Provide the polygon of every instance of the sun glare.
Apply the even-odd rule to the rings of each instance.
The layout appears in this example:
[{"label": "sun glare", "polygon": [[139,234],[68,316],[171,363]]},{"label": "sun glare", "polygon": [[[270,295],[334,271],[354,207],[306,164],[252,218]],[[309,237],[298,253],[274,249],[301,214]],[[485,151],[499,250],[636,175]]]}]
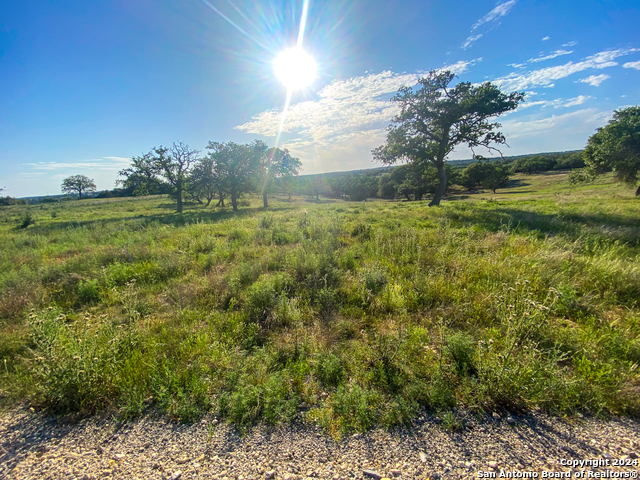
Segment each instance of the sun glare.
[{"label": "sun glare", "polygon": [[295,47],[286,50],[279,54],[274,63],[274,70],[277,77],[289,90],[298,90],[309,86],[316,76],[317,70],[317,66],[313,57],[299,47]]}]

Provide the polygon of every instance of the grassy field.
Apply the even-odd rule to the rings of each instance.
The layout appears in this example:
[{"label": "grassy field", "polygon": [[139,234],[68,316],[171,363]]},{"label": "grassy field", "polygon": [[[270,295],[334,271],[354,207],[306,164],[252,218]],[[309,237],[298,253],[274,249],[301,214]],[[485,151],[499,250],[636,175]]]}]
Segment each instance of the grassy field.
[{"label": "grassy field", "polygon": [[29,207],[36,224],[20,229],[27,206],[3,207],[0,213],[0,395],[6,405],[25,398],[35,407],[62,413],[116,409],[122,419],[132,418],[152,407],[182,421],[192,421],[211,409],[242,428],[256,421],[275,423],[290,420],[300,412],[334,434],[400,424],[412,418],[422,406],[437,412],[461,405],[472,411],[541,409],[557,413],[640,414],[640,200],[606,176],[597,183],[574,187],[566,183],[567,174],[517,176],[508,190],[449,196],[440,208],[427,208],[426,202],[271,201],[272,207],[264,212],[257,198],[238,212],[192,205],[178,215],[169,197],[87,200]]}]

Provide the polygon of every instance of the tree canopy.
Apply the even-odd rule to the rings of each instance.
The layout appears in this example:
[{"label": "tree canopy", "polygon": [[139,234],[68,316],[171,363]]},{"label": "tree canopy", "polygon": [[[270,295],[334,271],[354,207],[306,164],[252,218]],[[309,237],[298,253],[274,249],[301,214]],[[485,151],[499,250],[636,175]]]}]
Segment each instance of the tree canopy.
[{"label": "tree canopy", "polygon": [[266,154],[262,164],[261,175],[261,193],[263,197],[263,202],[264,208],[268,208],[268,202],[267,195],[272,192],[276,185],[285,183],[294,176],[297,175],[301,167],[301,163],[299,159],[291,156],[287,149],[271,148]]},{"label": "tree canopy", "polygon": [[206,148],[210,151],[208,155],[214,163],[220,187],[230,198],[234,212],[238,210],[237,200],[241,194],[254,191],[257,187],[263,162],[269,147],[262,141],[256,140],[250,144],[243,145],[232,142],[223,143],[215,142],[210,142]]},{"label": "tree canopy", "polygon": [[420,79],[417,87],[402,87],[392,99],[400,105],[400,113],[394,117],[388,131],[386,144],[373,150],[374,159],[386,164],[393,164],[403,160],[426,167],[429,163],[437,168],[438,185],[429,206],[438,205],[446,188],[448,178],[444,167],[445,159],[457,145],[464,144],[471,148],[484,147],[490,150],[497,150],[493,145],[506,144],[505,136],[497,130],[501,125],[488,120],[503,113],[515,109],[524,98],[524,92],[514,92],[506,95],[496,85],[486,82],[480,85],[473,85],[469,82],[461,82],[451,88],[450,84],[456,76],[451,71],[431,71],[427,76]]},{"label": "tree canopy", "polygon": [[72,194],[76,193],[78,195],[78,199],[82,199],[83,192],[84,193],[96,192],[96,185],[94,180],[84,175],[74,175],[64,179],[61,185],[61,190],[65,193]]},{"label": "tree canopy", "polygon": [[[613,171],[617,180],[634,187],[639,179],[638,173],[640,169],[640,106],[634,106],[615,111],[612,120],[604,127],[600,128],[589,138],[588,143],[583,153],[583,158],[586,165],[585,172],[590,178],[606,172]],[[637,187],[636,196],[640,196],[640,186]]]}]

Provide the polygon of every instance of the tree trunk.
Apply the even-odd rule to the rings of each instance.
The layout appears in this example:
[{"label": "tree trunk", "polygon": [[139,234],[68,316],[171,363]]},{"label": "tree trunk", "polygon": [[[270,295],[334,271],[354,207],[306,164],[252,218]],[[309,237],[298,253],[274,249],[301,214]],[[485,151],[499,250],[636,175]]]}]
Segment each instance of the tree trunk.
[{"label": "tree trunk", "polygon": [[231,195],[231,201],[234,213],[238,211],[236,194],[232,190]]},{"label": "tree trunk", "polygon": [[207,200],[205,207],[205,208],[209,206],[213,198],[214,197],[208,197]]},{"label": "tree trunk", "polygon": [[177,190],[177,213],[182,213],[183,209],[182,202],[182,183],[178,182],[176,186]]},{"label": "tree trunk", "polygon": [[435,192],[434,197],[428,206],[439,206],[442,197],[445,191],[447,183],[448,177],[444,169],[444,161],[439,161],[437,167],[437,175],[439,182],[438,186]]},{"label": "tree trunk", "polygon": [[82,198],[82,190],[80,187],[78,190],[79,198],[77,199],[81,200]]},{"label": "tree trunk", "polygon": [[265,209],[269,208],[268,207],[268,204],[267,193],[265,192],[264,191],[262,195],[263,199],[263,204]]},{"label": "tree trunk", "polygon": [[639,184],[638,188],[635,193],[635,196],[640,196],[640,186]]}]

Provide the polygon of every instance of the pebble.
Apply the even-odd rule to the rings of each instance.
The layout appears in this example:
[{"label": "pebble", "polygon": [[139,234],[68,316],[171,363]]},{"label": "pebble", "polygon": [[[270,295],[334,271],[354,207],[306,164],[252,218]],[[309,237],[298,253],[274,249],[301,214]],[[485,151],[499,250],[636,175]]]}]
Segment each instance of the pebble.
[{"label": "pebble", "polygon": [[241,435],[225,422],[213,423],[214,415],[207,415],[200,421],[187,425],[177,424],[166,418],[150,415],[127,424],[118,424],[118,443],[111,443],[116,425],[110,424],[107,418],[91,417],[81,424],[64,423],[34,412],[15,410],[0,413],[0,478],[24,479],[37,478],[98,478],[180,479],[203,478],[236,480],[281,479],[285,480],[400,479],[429,478],[433,480],[467,480],[475,478],[475,470],[486,469],[525,470],[558,469],[560,458],[592,458],[607,454],[616,458],[637,456],[640,445],[640,423],[627,418],[615,418],[605,421],[587,417],[577,422],[547,416],[540,413],[513,416],[523,428],[514,429],[508,422],[494,421],[491,414],[473,419],[476,429],[451,435],[431,416],[423,413],[421,423],[411,428],[399,428],[391,431],[377,430],[336,441],[317,428],[303,422],[275,427],[256,426]]},{"label": "pebble", "polygon": [[372,470],[367,469],[363,470],[363,475],[366,477],[373,478],[374,480],[378,480],[382,479],[382,475],[381,475],[377,472],[373,470]]}]

